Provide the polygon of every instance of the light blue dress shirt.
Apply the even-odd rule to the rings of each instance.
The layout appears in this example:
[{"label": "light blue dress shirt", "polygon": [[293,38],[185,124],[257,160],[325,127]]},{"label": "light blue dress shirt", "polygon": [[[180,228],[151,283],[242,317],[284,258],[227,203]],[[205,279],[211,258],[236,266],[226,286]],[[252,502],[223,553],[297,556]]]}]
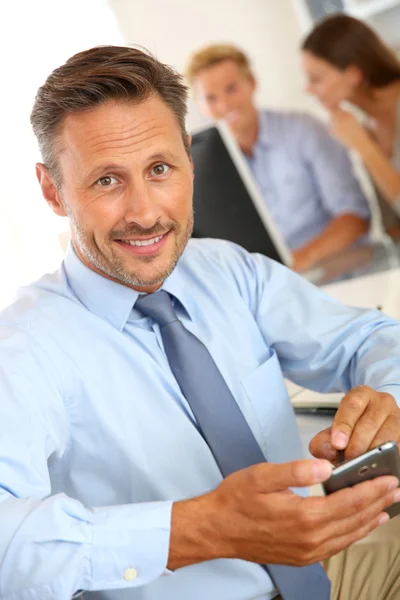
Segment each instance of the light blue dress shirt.
[{"label": "light blue dress shirt", "polygon": [[[159,326],[133,309],[138,293],[103,277],[84,266],[71,249],[60,270],[21,290],[15,303],[0,314],[0,599],[4,600],[69,600],[77,589],[89,590],[84,596],[97,600],[230,600],[271,599],[276,593],[266,572],[258,565],[239,560],[216,560],[179,569],[172,575],[167,569],[172,501],[198,495],[217,487],[222,477],[172,374],[163,350]],[[261,255],[251,255],[229,242],[214,240],[192,240],[163,288],[175,296],[175,307],[185,326],[207,345],[267,458],[272,462],[291,461],[303,453],[282,373],[299,384],[320,391],[344,391],[362,382],[394,394],[400,401],[400,325],[378,312],[345,307],[289,270]]]},{"label": "light blue dress shirt", "polygon": [[259,116],[259,137],[254,147],[252,157],[245,155],[276,226],[282,234],[288,246],[293,250],[299,248],[321,233],[333,218],[345,213],[351,213],[366,219],[371,217],[368,203],[353,172],[347,152],[344,147],[337,142],[317,119],[305,114],[267,111],[260,111]]}]

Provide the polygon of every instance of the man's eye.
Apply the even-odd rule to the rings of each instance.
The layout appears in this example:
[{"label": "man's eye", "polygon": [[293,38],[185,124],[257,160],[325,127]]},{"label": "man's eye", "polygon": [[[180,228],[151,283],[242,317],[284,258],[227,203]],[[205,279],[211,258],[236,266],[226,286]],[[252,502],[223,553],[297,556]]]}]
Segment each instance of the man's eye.
[{"label": "man's eye", "polygon": [[170,168],[168,165],[164,164],[158,164],[151,169],[151,174],[155,176],[158,176],[166,174],[169,170]]},{"label": "man's eye", "polygon": [[101,178],[96,181],[96,185],[98,185],[102,187],[109,187],[114,184],[119,182],[118,181],[115,177],[110,176],[106,176]]}]

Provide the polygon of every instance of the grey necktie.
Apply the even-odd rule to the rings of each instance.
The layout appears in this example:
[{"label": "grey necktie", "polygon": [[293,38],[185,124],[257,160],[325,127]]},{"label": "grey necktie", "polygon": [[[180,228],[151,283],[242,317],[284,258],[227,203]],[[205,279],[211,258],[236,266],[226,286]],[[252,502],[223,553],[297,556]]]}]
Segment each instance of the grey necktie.
[{"label": "grey necktie", "polygon": [[[139,297],[134,307],[159,323],[165,351],[174,376],[195,417],[201,433],[210,448],[221,472],[224,477],[236,471],[261,462],[265,462],[265,458],[250,428],[213,359],[204,344],[183,326],[176,314],[169,294],[163,291]],[[305,567],[294,567],[273,564],[264,566],[284,600],[330,600],[330,583],[321,565],[315,564]]]}]

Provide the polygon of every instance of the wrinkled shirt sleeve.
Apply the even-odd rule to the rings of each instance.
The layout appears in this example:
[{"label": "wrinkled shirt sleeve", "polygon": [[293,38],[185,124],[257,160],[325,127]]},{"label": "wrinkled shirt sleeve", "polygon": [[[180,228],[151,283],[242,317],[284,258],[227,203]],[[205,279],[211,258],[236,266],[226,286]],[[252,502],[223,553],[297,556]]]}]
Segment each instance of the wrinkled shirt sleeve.
[{"label": "wrinkled shirt sleeve", "polygon": [[242,293],[246,298],[267,344],[276,350],[284,376],[301,386],[319,392],[346,392],[357,385],[368,385],[374,389],[392,394],[400,406],[400,323],[375,310],[346,306],[289,269],[263,256],[244,254],[241,264],[245,266],[235,273]]},{"label": "wrinkled shirt sleeve", "polygon": [[370,219],[370,210],[368,202],[353,171],[352,165],[346,148],[337,141],[329,132],[324,125],[314,118],[308,116],[303,118],[301,125],[300,146],[302,155],[313,175],[314,182],[319,191],[322,202],[326,210],[333,216],[338,216],[342,214],[354,214],[365,219]]},{"label": "wrinkled shirt sleeve", "polygon": [[0,326],[0,333],[0,565],[0,599],[7,600],[69,600],[77,590],[116,589],[143,585],[165,574],[168,555],[172,503],[168,501],[92,508],[62,494],[52,495],[47,462],[54,456],[62,456],[69,442],[69,428],[68,417],[64,403],[62,385],[51,359],[27,332],[12,326]]}]

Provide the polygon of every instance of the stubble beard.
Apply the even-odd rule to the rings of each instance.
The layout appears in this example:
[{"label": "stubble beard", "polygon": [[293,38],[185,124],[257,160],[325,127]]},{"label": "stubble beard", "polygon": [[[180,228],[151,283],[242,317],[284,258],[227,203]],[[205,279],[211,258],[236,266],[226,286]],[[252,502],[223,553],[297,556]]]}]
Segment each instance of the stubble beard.
[{"label": "stubble beard", "polygon": [[[185,229],[181,232],[181,227],[175,222],[166,223],[161,232],[159,225],[156,232],[156,226],[149,230],[130,227],[129,231],[111,233],[106,244],[107,254],[98,246],[92,234],[88,234],[76,221],[73,216],[69,213],[71,229],[80,254],[99,271],[105,275],[126,285],[134,287],[146,287],[160,285],[171,275],[191,236],[193,229],[193,212],[187,221]],[[169,236],[175,234],[175,247],[172,255],[164,267],[160,267],[160,271],[151,277],[142,276],[127,267],[127,262],[116,253],[114,240],[138,234],[147,237],[160,235],[170,230]],[[158,255],[138,256],[137,259],[143,264],[151,264],[157,260]]]}]

